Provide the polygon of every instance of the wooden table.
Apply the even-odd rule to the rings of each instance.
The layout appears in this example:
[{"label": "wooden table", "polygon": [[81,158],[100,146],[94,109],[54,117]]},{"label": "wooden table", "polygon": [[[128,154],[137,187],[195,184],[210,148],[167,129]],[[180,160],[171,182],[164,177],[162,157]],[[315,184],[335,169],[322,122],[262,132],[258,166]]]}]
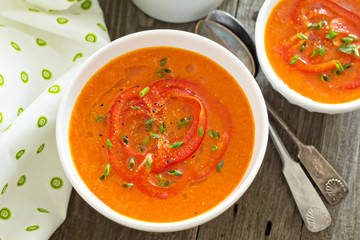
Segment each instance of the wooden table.
[{"label": "wooden table", "polygon": [[[290,128],[304,143],[315,146],[340,174],[349,185],[349,194],[343,202],[335,206],[331,206],[326,203],[333,221],[330,227],[319,233],[310,233],[304,225],[281,170],[282,165],[273,143],[269,140],[266,154],[261,168],[253,183],[243,196],[231,208],[215,219],[198,227],[183,231],[171,233],[151,233],[134,230],[120,225],[104,217],[92,208],[73,190],[66,220],[53,235],[50,239],[142,239],[199,239],[277,239],[360,239],[360,159],[359,155],[360,145],[360,111],[355,111],[350,113],[331,115],[312,113],[290,103],[278,93],[274,91],[261,71],[257,79],[265,98],[277,111],[283,118]],[[100,0],[111,39],[113,40],[128,34],[149,29],[176,29],[194,32],[196,22],[181,24],[172,24],[158,21],[144,14],[129,0]],[[263,0],[225,0],[219,9],[226,11],[238,18],[254,37],[255,22]],[[297,150],[295,146],[287,144],[289,152],[296,158]],[[280,135],[285,142],[290,142],[285,133],[280,131]]]}]

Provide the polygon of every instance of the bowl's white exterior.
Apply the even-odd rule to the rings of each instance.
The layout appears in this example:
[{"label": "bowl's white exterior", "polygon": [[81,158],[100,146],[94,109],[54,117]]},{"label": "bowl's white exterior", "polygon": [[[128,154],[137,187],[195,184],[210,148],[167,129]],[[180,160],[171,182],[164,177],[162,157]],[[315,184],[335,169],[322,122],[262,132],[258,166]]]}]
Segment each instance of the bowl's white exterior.
[{"label": "bowl's white exterior", "polygon": [[[129,227],[141,230],[155,232],[168,232],[188,229],[206,222],[221,214],[238,200],[250,185],[257,173],[262,162],[265,153],[268,137],[268,120],[266,106],[261,92],[255,80],[247,69],[237,58],[224,48],[216,43],[203,37],[191,33],[173,30],[151,30],[135,33],[118,39],[102,48],[89,58],[83,65],[73,81],[64,94],[58,110],[56,130],[57,145],[62,165],[70,181],[76,190],[82,197],[88,203],[100,213],[118,223]],[[171,46],[191,50],[202,54],[212,59],[224,67],[231,74],[235,77],[246,94],[250,103],[253,112],[255,123],[255,144],[252,159],[245,176],[237,187],[226,199],[213,209],[199,216],[183,221],[168,223],[154,223],[135,220],[122,215],[112,210],[96,197],[87,187],[79,176],[72,161],[68,141],[68,129],[70,117],[76,99],[82,88],[91,76],[112,59],[132,50],[152,46]]]},{"label": "bowl's white exterior", "polygon": [[266,23],[269,16],[272,10],[280,0],[265,0],[259,12],[256,23],[255,32],[255,43],[258,57],[262,70],[274,89],[284,96],[290,103],[295,104],[308,110],[312,112],[318,112],[332,114],[347,112],[359,109],[360,107],[360,99],[350,102],[339,104],[328,104],[324,103],[316,102],[309,98],[303,96],[288,87],[277,75],[272,68],[268,60],[265,49],[264,36]]},{"label": "bowl's white exterior", "polygon": [[201,18],[205,16],[212,10],[216,9],[224,0],[132,0],[135,5],[144,12],[154,18],[167,22],[177,23],[181,23],[193,21]]}]

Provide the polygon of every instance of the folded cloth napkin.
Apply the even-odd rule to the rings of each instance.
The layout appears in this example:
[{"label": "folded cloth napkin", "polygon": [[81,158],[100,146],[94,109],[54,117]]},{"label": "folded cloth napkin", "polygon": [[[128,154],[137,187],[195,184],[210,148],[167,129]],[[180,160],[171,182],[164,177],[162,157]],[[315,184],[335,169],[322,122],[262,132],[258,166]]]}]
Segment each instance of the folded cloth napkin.
[{"label": "folded cloth napkin", "polygon": [[71,186],[64,173],[57,152],[55,137],[55,121],[59,102],[64,91],[83,61],[98,49],[110,41],[104,22],[102,13],[97,0],[0,0],[0,182],[0,240],[33,239],[48,239],[51,235],[65,219]]}]

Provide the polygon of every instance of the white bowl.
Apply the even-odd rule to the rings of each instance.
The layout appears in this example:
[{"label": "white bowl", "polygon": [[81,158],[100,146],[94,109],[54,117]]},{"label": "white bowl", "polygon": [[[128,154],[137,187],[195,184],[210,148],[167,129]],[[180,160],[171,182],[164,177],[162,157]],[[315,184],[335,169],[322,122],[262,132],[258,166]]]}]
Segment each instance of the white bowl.
[{"label": "white bowl", "polygon": [[201,18],[205,16],[212,10],[216,9],[224,0],[161,0],[132,0],[135,5],[144,12],[154,18],[167,22],[177,23],[181,23],[193,21]]},{"label": "white bowl", "polygon": [[354,111],[360,108],[360,99],[354,101],[338,104],[329,104],[317,102],[311,99],[306,97],[291,89],[279,78],[271,66],[268,60],[265,49],[264,36],[266,23],[269,16],[272,10],[280,0],[265,0],[259,12],[256,23],[255,32],[255,43],[258,57],[262,70],[274,89],[284,96],[290,103],[300,106],[311,112],[318,112],[332,114]]},{"label": "white bowl", "polygon": [[[65,92],[59,107],[57,118],[56,133],[58,150],[62,165],[71,183],[84,200],[100,213],[118,223],[129,227],[141,230],[155,232],[166,232],[182,230],[194,227],[210,220],[222,213],[236,202],[244,193],[255,177],[261,165],[266,150],[268,135],[268,120],[265,102],[261,92],[254,78],[243,64],[234,55],[218,44],[210,40],[195,34],[181,31],[171,30],[150,30],[125,36],[110,43],[99,50],[86,61]],[[210,58],[222,66],[237,80],[247,96],[252,109],[255,123],[255,141],[253,155],[246,173],[241,181],[234,191],[216,207],[201,215],[187,220],[169,223],[155,223],[147,222],[131,219],[112,210],[94,195],[87,187],[78,175],[71,157],[68,141],[68,129],[71,113],[75,102],[82,88],[95,72],[111,60],[127,52],[137,49],[151,46],[171,46],[185,49],[200,53]]]}]

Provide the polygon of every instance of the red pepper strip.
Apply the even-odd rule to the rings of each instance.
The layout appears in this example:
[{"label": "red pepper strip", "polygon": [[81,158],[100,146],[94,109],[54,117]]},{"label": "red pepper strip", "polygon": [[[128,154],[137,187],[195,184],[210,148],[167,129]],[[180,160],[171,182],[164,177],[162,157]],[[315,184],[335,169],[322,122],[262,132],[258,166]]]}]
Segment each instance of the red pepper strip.
[{"label": "red pepper strip", "polygon": [[[200,107],[200,111],[198,115],[195,113],[191,126],[183,140],[183,145],[179,148],[169,148],[170,143],[162,141],[163,140],[158,141],[158,152],[157,156],[154,160],[151,171],[156,173],[163,171],[166,167],[170,165],[184,160],[194,153],[200,145],[204,136],[206,132],[206,122],[207,118],[204,106],[200,100],[196,97],[192,95],[187,91],[180,89],[174,88],[170,88],[161,94],[163,98],[177,98],[177,97],[190,99],[196,101]],[[201,126],[203,128],[204,134],[201,138],[197,131]]]},{"label": "red pepper strip", "polygon": [[[317,7],[320,5],[321,5],[330,9],[331,10],[339,16],[347,18],[355,24],[359,23],[360,21],[360,16],[350,11],[338,4],[333,1],[327,0],[315,0],[317,1],[311,0],[306,0],[304,1],[300,1],[300,5],[299,3],[300,8],[303,8],[308,9],[310,5],[311,6]],[[300,9],[299,8],[295,8],[298,9]],[[296,16],[298,15],[293,15]]]},{"label": "red pepper strip", "polygon": [[356,78],[348,80],[348,79],[340,81],[342,82],[330,83],[329,87],[330,86],[332,88],[345,90],[349,90],[354,89],[358,87],[360,87],[360,77],[356,77]]}]

